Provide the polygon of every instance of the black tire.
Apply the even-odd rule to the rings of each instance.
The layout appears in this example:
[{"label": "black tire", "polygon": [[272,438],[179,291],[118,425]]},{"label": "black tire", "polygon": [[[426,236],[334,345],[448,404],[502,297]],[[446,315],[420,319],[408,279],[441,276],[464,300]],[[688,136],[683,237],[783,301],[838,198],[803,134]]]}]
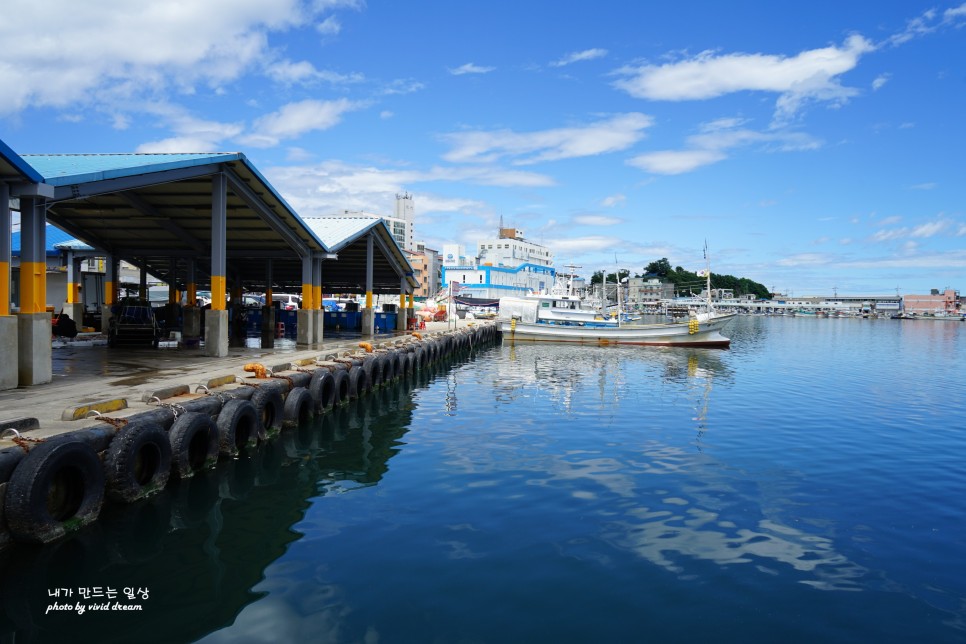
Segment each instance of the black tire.
[{"label": "black tire", "polygon": [[259,440],[265,440],[276,433],[282,428],[284,415],[284,403],[281,393],[276,389],[263,387],[257,388],[250,401],[255,409],[259,422],[259,429],[258,436]]},{"label": "black tire", "polygon": [[107,497],[114,501],[130,503],[152,495],[164,489],[170,476],[172,451],[168,436],[162,427],[155,423],[132,422],[119,430],[109,445],[104,458]]},{"label": "black tire", "polygon": [[366,391],[366,374],[362,367],[354,366],[349,370],[348,377],[348,396],[350,400],[356,399],[363,395]]},{"label": "black tire", "polygon": [[11,535],[18,541],[41,543],[51,542],[96,520],[100,512],[105,492],[105,481],[103,468],[97,454],[91,446],[76,440],[62,440],[42,443],[30,450],[14,471],[8,484],[5,496],[5,519]]},{"label": "black tire", "polygon": [[383,370],[383,366],[379,356],[374,355],[366,361],[365,366],[367,370],[367,389],[369,390],[381,386],[384,377]]},{"label": "black tire", "polygon": [[398,376],[396,365],[396,359],[397,355],[395,351],[390,351],[390,352],[381,356],[380,359],[383,363],[383,380],[384,384],[388,384],[395,380]]},{"label": "black tire", "polygon": [[187,412],[176,419],[168,433],[172,454],[172,470],[176,476],[183,479],[216,466],[219,453],[219,437],[217,428],[208,415],[196,412]]},{"label": "black tire", "polygon": [[286,398],[284,403],[283,420],[283,425],[291,427],[307,424],[315,415],[315,406],[311,395],[307,389],[303,388],[296,388],[291,391]]},{"label": "black tire", "polygon": [[335,380],[332,374],[326,370],[320,369],[313,375],[308,387],[308,390],[313,400],[316,413],[325,412],[332,408],[336,402]]},{"label": "black tire", "polygon": [[414,354],[406,352],[400,355],[402,365],[401,374],[404,378],[409,378],[412,376],[414,368]]},{"label": "black tire", "polygon": [[219,439],[219,450],[221,454],[228,456],[236,456],[241,450],[250,449],[257,444],[260,422],[254,406],[248,400],[234,399],[227,402],[222,409],[216,421]]},{"label": "black tire", "polygon": [[349,399],[349,385],[348,372],[343,369],[338,369],[332,373],[333,379],[333,399],[334,405],[345,405]]}]

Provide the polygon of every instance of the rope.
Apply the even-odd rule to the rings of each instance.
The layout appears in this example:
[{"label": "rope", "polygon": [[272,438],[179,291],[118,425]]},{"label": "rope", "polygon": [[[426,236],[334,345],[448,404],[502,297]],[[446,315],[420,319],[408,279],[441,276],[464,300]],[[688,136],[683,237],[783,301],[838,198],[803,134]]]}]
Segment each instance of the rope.
[{"label": "rope", "polygon": [[153,396],[151,400],[157,401],[157,405],[160,407],[164,407],[172,410],[172,413],[175,420],[178,418],[179,413],[187,413],[187,411],[182,405],[173,403],[166,403],[160,400],[157,396]]}]

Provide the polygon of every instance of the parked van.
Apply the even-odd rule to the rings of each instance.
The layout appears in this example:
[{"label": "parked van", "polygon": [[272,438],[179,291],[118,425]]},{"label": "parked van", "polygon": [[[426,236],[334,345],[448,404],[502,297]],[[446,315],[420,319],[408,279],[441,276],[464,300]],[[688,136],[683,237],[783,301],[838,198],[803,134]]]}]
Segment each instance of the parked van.
[{"label": "parked van", "polygon": [[288,311],[296,310],[301,308],[301,295],[290,294],[274,293],[272,295],[273,303],[278,302],[281,309]]}]

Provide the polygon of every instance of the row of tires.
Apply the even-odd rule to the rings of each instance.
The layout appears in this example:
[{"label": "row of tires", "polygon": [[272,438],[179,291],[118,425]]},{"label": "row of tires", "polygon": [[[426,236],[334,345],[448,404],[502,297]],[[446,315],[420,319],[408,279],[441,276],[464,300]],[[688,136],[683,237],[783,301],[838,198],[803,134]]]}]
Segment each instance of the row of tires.
[{"label": "row of tires", "polygon": [[[252,383],[220,393],[212,392],[181,405],[159,405],[156,409],[133,416],[115,432],[103,429],[80,431],[37,444],[18,460],[8,479],[3,501],[3,519],[10,536],[16,541],[48,543],[96,520],[106,499],[126,504],[151,496],[165,488],[171,478],[186,479],[215,466],[220,458],[232,458],[278,436],[286,428],[305,424],[315,416],[362,397],[381,385],[410,377],[445,357],[455,356],[496,340],[496,327],[483,326],[360,355],[331,355],[318,367]],[[0,458],[0,474],[5,459]]]}]

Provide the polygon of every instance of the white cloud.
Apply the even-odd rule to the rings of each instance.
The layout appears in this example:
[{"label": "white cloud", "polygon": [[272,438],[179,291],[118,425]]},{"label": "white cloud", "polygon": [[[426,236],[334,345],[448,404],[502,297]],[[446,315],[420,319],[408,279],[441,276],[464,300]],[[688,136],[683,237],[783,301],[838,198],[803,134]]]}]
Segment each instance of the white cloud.
[{"label": "white cloud", "polygon": [[923,183],[917,184],[910,186],[911,189],[918,190],[932,190],[938,187],[938,184],[934,182],[927,182]]},{"label": "white cloud", "polygon": [[[417,186],[438,182],[447,183],[465,183],[490,186],[531,188],[553,186],[554,182],[550,177],[534,173],[475,166],[449,167],[438,167],[422,170],[359,166],[331,160],[316,164],[269,167],[264,173],[270,181],[299,213],[308,216],[320,216],[345,209],[387,213],[394,203],[394,195]],[[448,200],[450,209],[456,201]]]},{"label": "white cloud", "polygon": [[622,219],[614,217],[599,215],[579,215],[573,217],[573,223],[577,225],[600,227],[601,226],[613,226],[623,223]]},{"label": "white cloud", "polygon": [[277,111],[262,117],[255,121],[252,132],[240,139],[243,143],[256,147],[271,147],[278,144],[281,140],[294,138],[309,131],[327,129],[339,123],[345,113],[363,108],[366,104],[345,99],[338,99],[331,101],[307,100],[287,104]]},{"label": "white cloud", "polygon": [[548,240],[544,243],[549,247],[554,249],[554,253],[558,257],[567,253],[584,253],[588,252],[612,250],[621,246],[626,242],[618,237],[598,236],[587,236],[585,237],[567,239],[561,238]]},{"label": "white cloud", "polygon": [[626,197],[622,194],[616,194],[604,198],[601,202],[602,207],[613,207],[619,205],[623,205],[626,201]]},{"label": "white cloud", "polygon": [[872,88],[875,92],[880,89],[888,82],[890,78],[890,74],[881,74],[874,79],[872,83]]},{"label": "white cloud", "polygon": [[306,84],[311,84],[319,81],[323,81],[334,84],[358,83],[364,81],[364,75],[358,73],[342,74],[325,70],[319,70],[311,63],[307,61],[301,61],[295,62],[287,60],[283,60],[266,65],[265,72],[268,77],[275,81],[285,85]]},{"label": "white cloud", "polygon": [[380,112],[379,117],[384,120],[392,118],[395,114],[391,111],[387,110],[384,110]]},{"label": "white cloud", "polygon": [[507,130],[458,132],[442,137],[453,145],[453,149],[444,155],[445,159],[455,162],[492,162],[506,156],[515,158],[514,164],[522,165],[554,160],[597,155],[626,149],[644,137],[644,130],[652,125],[653,119],[649,116],[639,113],[628,113],[614,116],[608,119],[589,124],[541,131],[520,133]]},{"label": "white cloud", "polygon": [[472,63],[467,63],[457,68],[450,68],[448,71],[453,75],[476,74],[485,74],[493,71],[497,68],[493,67],[479,66]]},{"label": "white cloud", "polygon": [[655,174],[675,175],[692,171],[700,167],[718,162],[726,158],[724,153],[712,150],[666,150],[638,155],[628,160],[628,164]]},{"label": "white cloud", "polygon": [[855,67],[862,55],[874,50],[873,44],[861,36],[853,35],[846,39],[842,47],[832,46],[804,51],[792,57],[740,53],[720,55],[707,51],[685,60],[661,65],[647,65],[621,68],[614,73],[624,77],[614,82],[615,86],[638,98],[669,101],[704,100],[742,91],[760,91],[777,93],[776,116],[786,118],[794,114],[808,101],[823,101],[838,104],[855,95],[857,90],[841,86],[837,78]]},{"label": "white cloud", "polygon": [[[4,20],[0,22],[0,85],[6,88],[0,95],[0,113],[14,113],[32,105],[60,108],[76,105],[110,105],[119,100],[142,100],[173,89],[191,94],[199,84],[214,87],[233,80],[271,56],[267,34],[304,25],[312,15],[299,0],[217,0],[182,3],[132,3],[121,0],[106,0],[87,4],[78,12],[76,3],[66,0],[35,2],[28,0],[8,0],[4,8]],[[43,25],[45,37],[37,37],[37,25]]]},{"label": "white cloud", "polygon": [[568,54],[554,62],[549,64],[554,67],[562,67],[577,62],[595,59],[606,56],[608,53],[607,49],[593,48]]},{"label": "white cloud", "polygon": [[143,106],[143,110],[162,122],[167,128],[174,132],[175,136],[152,142],[142,143],[135,151],[141,153],[183,153],[224,151],[224,142],[239,136],[244,130],[243,124],[220,122],[196,118],[178,106],[162,103],[152,103]]},{"label": "white cloud", "polygon": [[316,25],[316,31],[324,36],[329,36],[338,34],[341,30],[342,26],[339,20],[334,16],[328,16],[326,19]]},{"label": "white cloud", "polygon": [[[884,229],[876,231],[871,238],[873,242],[884,242],[910,238],[925,239],[934,237],[943,234],[956,224],[947,219],[937,219],[937,220],[923,223],[914,227],[905,227],[890,229]],[[890,221],[884,219],[883,224]]]},{"label": "white cloud", "polygon": [[741,127],[747,121],[734,118],[720,118],[699,126],[699,134],[688,136],[684,149],[655,151],[635,156],[628,160],[628,164],[652,173],[671,175],[685,173],[727,159],[727,152],[733,148],[755,144],[765,149],[784,152],[810,150],[820,147],[820,143],[806,134],[789,130],[776,129],[761,132]]},{"label": "white cloud", "polygon": [[400,95],[413,93],[421,90],[425,88],[424,84],[418,81],[411,79],[397,79],[390,82],[389,84],[382,88],[381,93],[385,95]]}]

